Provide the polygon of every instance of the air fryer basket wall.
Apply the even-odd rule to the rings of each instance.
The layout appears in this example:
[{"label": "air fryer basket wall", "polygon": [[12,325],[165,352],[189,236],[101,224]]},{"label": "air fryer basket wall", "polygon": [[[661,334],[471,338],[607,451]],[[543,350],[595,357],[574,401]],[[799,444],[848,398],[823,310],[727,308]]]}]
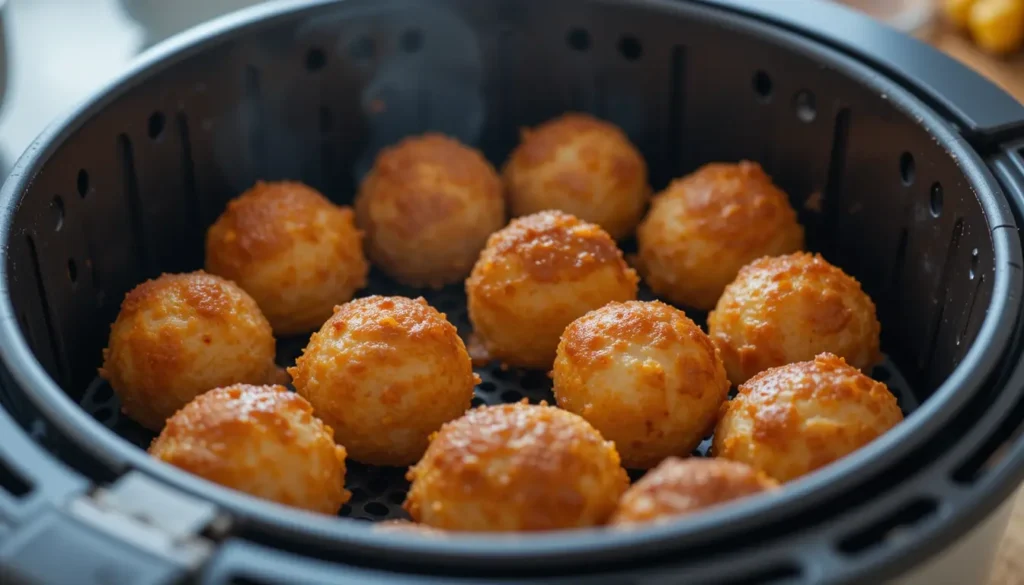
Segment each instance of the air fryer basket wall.
[{"label": "air fryer basket wall", "polygon": [[[598,570],[644,555],[698,575],[812,578],[827,565],[837,579],[875,569],[913,546],[886,538],[892,528],[923,531],[965,504],[969,487],[985,480],[989,456],[1020,426],[1020,382],[1006,370],[1017,361],[1021,252],[1011,207],[976,151],[950,128],[955,124],[979,145],[1013,131],[981,109],[950,107],[926,88],[912,87],[933,109],[896,83],[822,43],[736,14],[690,2],[562,0],[539,2],[449,0],[305,2],[260,7],[174,42],[34,145],[5,187],[3,304],[6,367],[4,405],[48,448],[94,479],[109,480],[132,467],[217,503],[235,515],[234,535],[355,564],[398,562],[448,571]],[[576,533],[524,539],[429,540],[371,533],[362,525],[305,516],[214,487],[154,462],[83,412],[80,401],[100,420],[115,419],[93,382],[107,334],[125,292],[148,276],[200,267],[203,231],[231,198],[258,179],[299,178],[346,203],[378,150],[408,134],[439,129],[480,148],[499,165],[518,139],[518,130],[572,109],[587,110],[621,125],[647,156],[655,188],[705,162],[746,158],[759,161],[792,197],[813,248],[858,277],[879,306],[890,383],[906,380],[903,408],[924,404],[892,433],[841,463],[789,487],[779,498],[745,502],[682,524],[629,534]],[[540,397],[532,376],[492,374],[484,383],[513,385],[532,398]],[[1019,156],[1008,150],[995,165],[1009,185],[1020,179]],[[437,297],[458,314],[458,286]],[[500,390],[478,390],[483,401],[503,399]],[[729,563],[707,553],[719,546]]]}]

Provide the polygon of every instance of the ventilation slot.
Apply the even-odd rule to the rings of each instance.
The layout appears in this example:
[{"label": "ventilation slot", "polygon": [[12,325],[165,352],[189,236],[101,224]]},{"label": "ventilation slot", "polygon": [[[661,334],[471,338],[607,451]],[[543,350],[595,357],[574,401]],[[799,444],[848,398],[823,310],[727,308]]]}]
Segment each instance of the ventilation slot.
[{"label": "ventilation slot", "polygon": [[666,162],[664,166],[666,174],[666,182],[682,165],[683,152],[682,151],[684,126],[686,69],[686,47],[676,45],[672,49],[669,115],[669,133],[666,152]]},{"label": "ventilation slot", "polygon": [[229,585],[272,585],[269,581],[257,580],[253,578],[247,577],[234,577],[230,580]]},{"label": "ventilation slot", "polygon": [[249,131],[249,150],[255,176],[264,172],[267,167],[265,157],[265,138],[263,124],[263,119],[260,72],[254,66],[246,66],[244,74],[244,81],[247,124]]},{"label": "ventilation slot", "polygon": [[184,113],[180,111],[175,118],[181,146],[181,167],[187,207],[187,223],[193,229],[195,234],[200,234],[203,227],[201,216],[201,204],[197,186],[188,119]]},{"label": "ventilation slot", "polygon": [[31,490],[31,486],[27,481],[8,466],[4,461],[0,460],[0,489],[6,492],[16,498],[20,498],[28,494]]},{"label": "ventilation slot", "polygon": [[132,234],[136,245],[138,268],[140,273],[144,278],[149,276],[150,259],[145,234],[142,204],[139,194],[137,175],[134,162],[133,148],[129,137],[125,134],[120,134],[117,141],[118,158],[121,166],[122,190],[129,210]]},{"label": "ventilation slot", "polygon": [[850,120],[850,111],[847,107],[838,112],[835,119],[832,142],[824,191],[823,214],[823,221],[822,225],[824,234],[831,234],[830,245],[838,246],[838,229],[840,210],[839,199],[844,175],[847,155]]},{"label": "ventilation slot", "polygon": [[802,578],[802,572],[797,565],[789,564],[780,564],[772,567],[760,569],[756,571],[737,577],[730,578],[720,582],[721,585],[761,585],[796,580]]},{"label": "ventilation slot", "polygon": [[985,274],[981,274],[978,278],[974,291],[971,297],[967,311],[965,315],[964,323],[959,333],[956,341],[958,345],[964,344],[961,354],[967,350],[966,338],[968,330],[972,322],[975,307],[977,299],[986,280]]},{"label": "ventilation slot", "polygon": [[906,505],[902,506],[891,515],[840,540],[838,548],[841,552],[850,555],[860,554],[888,540],[899,537],[903,531],[910,529],[935,513],[937,509],[936,501],[929,499],[917,499]]},{"label": "ventilation slot", "polygon": [[939,337],[939,332],[948,300],[954,263],[957,257],[960,241],[964,227],[963,218],[958,218],[954,225],[951,240],[947,251],[947,255],[940,276],[938,291],[939,296],[936,300],[938,305],[930,334],[930,340],[927,346],[926,352],[922,354],[919,360],[919,365],[923,371],[929,371],[932,362]]},{"label": "ventilation slot", "polygon": [[29,248],[36,285],[42,305],[43,315],[50,342],[50,347],[56,369],[56,378],[61,381],[62,385],[67,386],[66,371],[63,354],[58,344],[57,338],[42,272],[38,254],[34,240],[31,235],[26,235],[26,241]]}]

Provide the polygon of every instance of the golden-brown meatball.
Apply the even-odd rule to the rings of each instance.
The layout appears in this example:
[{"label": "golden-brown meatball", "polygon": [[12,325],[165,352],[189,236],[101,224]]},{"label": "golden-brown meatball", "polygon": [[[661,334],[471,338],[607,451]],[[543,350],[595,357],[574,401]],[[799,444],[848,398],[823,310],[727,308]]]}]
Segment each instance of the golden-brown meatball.
[{"label": "golden-brown meatball", "polygon": [[104,363],[99,372],[120,398],[123,413],[153,432],[160,430],[167,419],[197,395],[213,388],[238,383],[264,384],[276,378],[275,341],[270,326],[252,297],[233,283],[222,278],[198,271],[184,274],[166,274],[138,285],[126,295],[110,333],[108,346],[103,352]]},{"label": "golden-brown meatball", "polygon": [[703,310],[711,310],[728,283],[732,281],[741,267],[762,256],[786,254],[800,250],[804,245],[804,232],[785,193],[776,187],[757,163],[743,161],[736,164],[716,163],[705,165],[690,175],[673,181],[667,189],[655,196],[650,210],[637,231],[638,268],[645,281],[657,295],[676,304]]},{"label": "golden-brown meatball", "polygon": [[762,258],[744,267],[727,288],[708,318],[709,335],[719,348],[731,383],[737,384],[770,367],[812,359],[820,353],[829,352],[843,357],[853,366],[867,371],[880,361],[880,326],[873,301],[862,289],[858,281],[817,255],[802,252],[784,256]]},{"label": "golden-brown meatball", "polygon": [[846,363],[842,358],[826,353],[808,361],[789,364],[764,371],[740,386],[737,396],[727,403],[715,430],[712,449],[715,456],[746,463],[783,483],[797,478],[846,456],[885,433],[903,419],[897,400],[884,384],[876,381]]},{"label": "golden-brown meatball", "polygon": [[505,224],[505,204],[498,175],[493,167],[479,152],[443,135],[429,133],[422,136],[408,138],[379,154],[371,171],[361,185],[355,204],[358,225],[367,233],[368,254],[374,263],[394,279],[407,285],[438,287],[464,279],[475,262],[489,235]]},{"label": "golden-brown meatball", "polygon": [[559,406],[582,416],[598,429],[604,437],[614,442],[626,468],[648,469],[671,455],[687,455],[712,431],[721,405],[727,397],[730,385],[717,350],[709,338],[684,312],[658,301],[650,302],[631,301],[624,303],[611,303],[588,313],[569,325],[562,336],[553,369],[554,393]]},{"label": "golden-brown meatball", "polygon": [[279,503],[324,514],[336,514],[351,495],[344,487],[346,471],[344,447],[335,445],[332,430],[313,415],[312,406],[304,399],[281,386],[233,385],[212,390],[198,396],[169,419],[166,426],[150,447],[149,452],[154,457],[212,482]]},{"label": "golden-brown meatball", "polygon": [[538,531],[586,527],[603,524],[614,510],[618,499],[628,486],[628,479],[613,444],[579,416],[545,404],[530,405],[525,402],[481,407],[471,410],[462,417],[444,425],[433,439],[425,455],[407,474],[411,486],[404,507],[415,521],[446,530],[508,532],[515,531]]},{"label": "golden-brown meatball", "polygon": [[646,164],[642,156],[623,131],[612,124],[582,113],[569,113],[531,129],[523,130],[520,143],[510,156],[503,170],[503,178],[511,212],[516,217],[550,209],[558,209],[600,226],[617,240],[631,236],[645,210],[651,193]]},{"label": "golden-brown meatball", "polygon": [[208,230],[206,242],[206,270],[232,280],[248,292],[257,302],[277,335],[292,335],[315,330],[329,317],[334,306],[350,300],[356,291],[364,286],[369,266],[362,251],[362,234],[355,226],[353,211],[349,208],[336,206],[314,189],[297,182],[259,183],[230,202],[224,212]]},{"label": "golden-brown meatball", "polygon": [[338,441],[345,446],[352,459],[366,464],[396,466],[409,465],[421,457],[427,447],[429,436],[447,422],[463,414],[470,406],[477,379],[464,344],[455,327],[421,298],[373,296],[354,300],[336,308],[335,313],[310,340],[294,367],[289,369],[296,390],[313,404],[318,416],[333,427]]},{"label": "golden-brown meatball", "polygon": [[670,457],[666,459],[630,487],[622,497],[609,523],[615,526],[627,526],[650,523],[663,523],[677,520],[680,516],[696,512],[759,493],[776,489],[779,485],[775,480],[745,464],[722,459]]},{"label": "golden-brown meatball", "polygon": [[551,367],[562,331],[575,319],[610,302],[631,300],[636,297],[639,279],[609,235],[599,227],[562,212],[551,210],[515,219],[506,227],[492,235],[466,283],[468,313],[477,337],[491,356],[510,366],[544,369]]}]

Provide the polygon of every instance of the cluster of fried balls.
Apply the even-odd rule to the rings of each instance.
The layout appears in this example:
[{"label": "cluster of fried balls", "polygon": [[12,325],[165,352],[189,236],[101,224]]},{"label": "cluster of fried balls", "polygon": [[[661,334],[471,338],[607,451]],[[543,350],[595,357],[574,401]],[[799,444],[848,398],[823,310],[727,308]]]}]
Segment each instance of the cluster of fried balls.
[{"label": "cluster of fried balls", "polygon": [[[411,137],[381,152],[350,207],[340,206],[300,182],[259,182],[232,201],[206,233],[204,270],[149,279],[127,294],[111,330],[100,373],[119,396],[125,415],[157,434],[150,455],[215,483],[303,510],[335,515],[351,495],[345,488],[346,458],[367,465],[408,467],[410,486],[404,507],[412,520],[383,523],[380,528],[441,535],[447,531],[532,531],[663,522],[741,498],[767,492],[834,462],[874,440],[903,419],[896,399],[884,384],[865,375],[881,358],[875,305],[855,279],[804,247],[804,232],[786,195],[755,162],[709,163],[652,196],[644,159],[620,128],[585,114],[567,114],[525,132],[500,173],[477,151],[439,133]],[[475,345],[503,366],[549,372],[555,402],[470,406],[479,377],[458,329],[421,297],[360,296],[372,264],[396,282],[415,287],[442,287],[463,281]],[[276,337],[310,335],[301,356],[285,371],[275,364]],[[709,312],[706,332],[679,307]],[[636,261],[628,262],[618,243],[636,236]],[[641,279],[665,302],[637,300]],[[689,456],[713,433],[711,458]],[[626,468],[646,472],[632,486]]]}]

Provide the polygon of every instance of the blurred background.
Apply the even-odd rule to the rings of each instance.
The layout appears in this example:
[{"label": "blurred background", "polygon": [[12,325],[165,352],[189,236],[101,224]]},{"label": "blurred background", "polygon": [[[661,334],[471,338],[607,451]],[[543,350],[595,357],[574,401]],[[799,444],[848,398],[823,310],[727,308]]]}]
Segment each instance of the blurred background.
[{"label": "blurred background", "polygon": [[[256,4],[264,0],[0,0],[0,9],[6,38],[0,56],[0,176],[4,176],[15,160],[49,122],[121,72],[144,49],[176,33],[221,14]],[[1024,99],[1024,61],[1019,55],[1024,36],[1024,0],[785,0],[793,2],[840,1],[933,44],[974,67],[1019,97]]]}]

